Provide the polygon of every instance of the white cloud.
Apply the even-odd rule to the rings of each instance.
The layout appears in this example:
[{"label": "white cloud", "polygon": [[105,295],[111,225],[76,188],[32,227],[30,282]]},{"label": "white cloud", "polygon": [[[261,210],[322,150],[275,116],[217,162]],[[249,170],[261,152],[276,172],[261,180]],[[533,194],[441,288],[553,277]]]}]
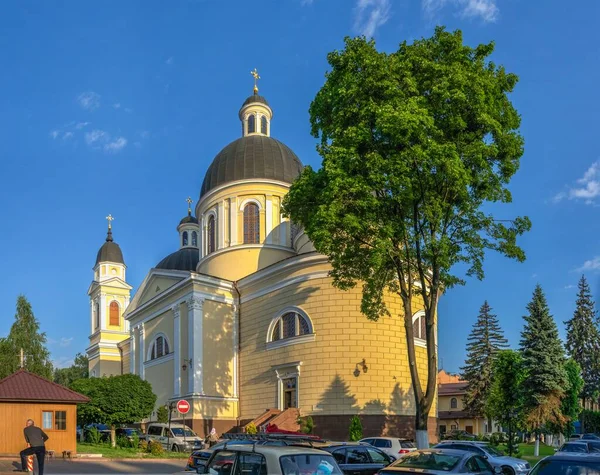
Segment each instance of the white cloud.
[{"label": "white cloud", "polygon": [[355,22],[354,27],[359,33],[368,37],[372,37],[378,28],[386,23],[391,16],[391,7],[390,0],[357,0],[355,8]]},{"label": "white cloud", "polygon": [[73,337],[67,338],[62,336],[59,345],[62,347],[66,347],[70,345],[73,339]]},{"label": "white cloud", "polygon": [[422,9],[429,15],[434,15],[447,6],[451,6],[458,11],[459,15],[469,18],[479,18],[485,22],[493,22],[497,20],[499,10],[496,4],[496,0],[422,0]]},{"label": "white cloud", "polygon": [[59,135],[60,134],[59,130],[52,130],[49,135],[54,139],[56,139]]},{"label": "white cloud", "polygon": [[566,290],[575,288],[576,286],[572,284],[571,284],[564,286],[564,290],[565,288]]},{"label": "white cloud", "polygon": [[537,278],[538,274],[537,273],[533,273],[531,276],[532,280],[533,279]]},{"label": "white cloud", "polygon": [[121,104],[119,103],[115,103],[114,105],[113,103],[113,108],[117,109],[121,108]]},{"label": "white cloud", "polygon": [[108,136],[105,131],[100,130],[96,129],[89,132],[88,131],[85,135],[85,140],[88,145],[92,145],[99,141],[102,142],[108,140]]},{"label": "white cloud", "polygon": [[127,144],[127,140],[123,137],[118,137],[113,141],[108,143],[104,145],[104,150],[110,153],[115,153],[123,149]]},{"label": "white cloud", "polygon": [[164,62],[168,65],[172,65],[174,61],[174,59],[172,56],[170,57]]},{"label": "white cloud", "polygon": [[575,185],[568,187],[567,191],[563,191],[555,195],[552,200],[555,204],[566,199],[573,200],[581,200],[588,204],[594,204],[594,200],[600,196],[600,160],[595,162],[587,169],[582,178],[578,179]]},{"label": "white cloud", "polygon": [[76,129],[79,130],[83,129],[84,128],[91,123],[89,122],[78,122],[75,126]]},{"label": "white cloud", "polygon": [[74,358],[72,357],[57,357],[59,358],[54,358],[52,361],[54,367],[59,369],[71,367],[74,363]]},{"label": "white cloud", "polygon": [[92,91],[88,91],[80,94],[77,99],[80,106],[84,109],[90,111],[97,109],[100,105],[100,95]]},{"label": "white cloud", "polygon": [[73,138],[74,135],[73,132],[69,131],[67,132],[65,132],[63,136],[63,140],[67,140]]},{"label": "white cloud", "polygon": [[577,269],[576,270],[577,272],[581,272],[600,271],[600,256],[597,256],[593,258],[593,259],[585,261],[583,265]]}]

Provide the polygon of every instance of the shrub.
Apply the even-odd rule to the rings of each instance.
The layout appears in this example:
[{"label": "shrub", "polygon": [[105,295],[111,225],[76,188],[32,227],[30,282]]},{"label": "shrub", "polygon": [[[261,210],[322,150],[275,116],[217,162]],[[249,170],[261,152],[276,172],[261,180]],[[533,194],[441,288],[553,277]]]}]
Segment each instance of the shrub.
[{"label": "shrub", "polygon": [[297,422],[300,426],[300,432],[307,434],[312,434],[313,431],[315,426],[314,422],[311,416],[307,416],[305,417],[300,417]]},{"label": "shrub", "polygon": [[161,443],[156,441],[151,440],[148,444],[147,449],[148,452],[153,455],[162,455],[164,454],[164,450]]},{"label": "shrub", "polygon": [[251,422],[246,427],[246,433],[252,435],[257,434],[258,430],[255,424]]},{"label": "shrub", "polygon": [[129,439],[126,437],[122,436],[118,436],[116,441],[116,445],[119,447],[124,448],[129,448],[131,447],[131,443]]},{"label": "shrub", "polygon": [[145,440],[140,440],[138,446],[139,450],[143,452],[147,452],[148,450],[148,442]]},{"label": "shrub", "polygon": [[168,406],[164,405],[158,408],[157,413],[157,421],[160,423],[168,423],[169,419],[169,411]]},{"label": "shrub", "polygon": [[101,443],[102,437],[100,431],[95,427],[91,427],[87,433],[86,440],[92,444],[97,445]]},{"label": "shrub", "polygon": [[351,420],[349,430],[349,441],[358,441],[363,438],[363,431],[362,424],[359,417],[356,415],[354,415]]},{"label": "shrub", "polygon": [[137,433],[133,433],[131,437],[131,447],[134,448],[138,448],[140,445],[140,439],[138,434]]}]

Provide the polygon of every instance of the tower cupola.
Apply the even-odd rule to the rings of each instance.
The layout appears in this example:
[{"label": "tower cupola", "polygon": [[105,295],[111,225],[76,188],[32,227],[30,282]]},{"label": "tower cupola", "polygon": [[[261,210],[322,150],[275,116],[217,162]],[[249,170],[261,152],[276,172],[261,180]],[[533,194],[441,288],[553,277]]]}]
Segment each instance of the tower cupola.
[{"label": "tower cupola", "polygon": [[245,100],[239,112],[239,117],[242,123],[242,137],[256,135],[260,135],[269,137],[271,134],[271,121],[273,116],[273,112],[265,98],[258,94],[258,85],[257,83],[260,78],[256,68],[250,73],[254,78],[254,83],[253,94]]},{"label": "tower cupola", "polygon": [[199,229],[198,220],[192,214],[191,205],[193,201],[190,196],[186,200],[188,204],[188,214],[180,222],[177,228],[180,239],[180,249],[189,247],[198,248]]}]

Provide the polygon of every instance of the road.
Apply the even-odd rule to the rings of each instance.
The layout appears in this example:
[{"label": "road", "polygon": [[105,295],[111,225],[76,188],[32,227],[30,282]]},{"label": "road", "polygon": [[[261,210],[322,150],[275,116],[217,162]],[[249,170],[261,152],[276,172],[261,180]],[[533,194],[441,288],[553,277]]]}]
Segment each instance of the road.
[{"label": "road", "polygon": [[[72,461],[54,460],[50,461],[45,464],[44,475],[61,474],[75,474],[98,475],[112,474],[113,475],[137,474],[142,475],[152,475],[175,474],[180,473],[185,465],[186,460],[118,460],[112,461],[99,459],[87,460],[81,460],[77,459]],[[20,468],[20,463],[15,459],[2,459],[0,462],[0,475],[15,475],[14,469]]]}]

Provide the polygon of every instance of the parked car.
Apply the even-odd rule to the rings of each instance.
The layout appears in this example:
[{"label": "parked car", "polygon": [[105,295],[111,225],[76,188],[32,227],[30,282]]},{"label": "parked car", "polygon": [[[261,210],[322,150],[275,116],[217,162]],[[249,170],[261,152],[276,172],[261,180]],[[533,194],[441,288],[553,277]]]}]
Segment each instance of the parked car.
[{"label": "parked car", "polygon": [[492,466],[500,468],[505,475],[526,475],[530,468],[530,464],[526,461],[518,458],[506,456],[486,442],[472,441],[442,441],[434,447],[438,448],[460,450],[468,451],[485,457]]},{"label": "parked car", "polygon": [[387,437],[372,437],[368,438],[365,438],[359,441],[375,447],[383,451],[396,459],[400,456],[416,450],[416,446],[414,442],[406,439]]},{"label": "parked car", "polygon": [[116,433],[116,437],[124,437],[128,439],[131,442],[136,435],[139,440],[141,437],[141,433],[139,429],[133,428],[117,428],[115,432]]},{"label": "parked car", "polygon": [[544,458],[537,463],[530,472],[530,475],[598,475],[600,472],[600,458],[596,455],[574,454],[556,454]]},{"label": "parked car", "polygon": [[588,453],[589,451],[588,445],[585,441],[577,442],[572,442],[570,441],[565,443],[558,449],[556,453]]},{"label": "parked car", "polygon": [[585,442],[587,443],[588,447],[588,452],[590,453],[599,454],[600,452],[600,440],[586,440]]},{"label": "parked car", "polygon": [[459,430],[455,429],[447,433],[443,434],[443,439],[446,440],[475,440],[476,436],[463,430]]},{"label": "parked car", "polygon": [[155,423],[148,424],[146,438],[147,442],[154,441],[160,442],[165,449],[177,452],[184,451],[191,451],[195,449],[199,449],[203,447],[203,439],[198,436],[194,431],[187,426],[181,424],[177,424]]},{"label": "parked car", "polygon": [[111,431],[109,426],[105,424],[92,423],[87,425],[83,429],[83,433],[85,441],[89,440],[90,435],[90,431],[95,428],[100,434],[100,441],[106,441],[110,440],[110,435]]},{"label": "parked car", "polygon": [[347,475],[352,475],[360,473],[360,475],[373,475],[378,474],[380,470],[394,462],[396,458],[377,448],[367,444],[355,443],[332,443],[318,448],[332,454],[343,473]]},{"label": "parked car", "polygon": [[582,436],[581,434],[574,434],[569,437],[569,441],[577,441],[581,440]]},{"label": "parked car", "polygon": [[420,473],[424,473],[430,475],[446,475],[450,474],[475,475],[492,475],[501,473],[500,467],[493,467],[482,455],[462,450],[442,449],[433,449],[417,450],[405,455],[390,465],[379,472],[380,475],[391,475],[403,473],[411,474]]},{"label": "parked car", "polygon": [[593,433],[586,433],[588,434],[584,434],[581,436],[581,440],[600,440],[600,437],[597,435]]},{"label": "parked car", "polygon": [[343,475],[332,455],[327,452],[307,447],[289,446],[274,446],[251,444],[242,445],[229,445],[224,449],[214,451],[206,464],[197,467],[197,473],[201,473],[227,475],[235,473],[244,473],[262,475],[296,475],[306,473],[324,475]]}]

